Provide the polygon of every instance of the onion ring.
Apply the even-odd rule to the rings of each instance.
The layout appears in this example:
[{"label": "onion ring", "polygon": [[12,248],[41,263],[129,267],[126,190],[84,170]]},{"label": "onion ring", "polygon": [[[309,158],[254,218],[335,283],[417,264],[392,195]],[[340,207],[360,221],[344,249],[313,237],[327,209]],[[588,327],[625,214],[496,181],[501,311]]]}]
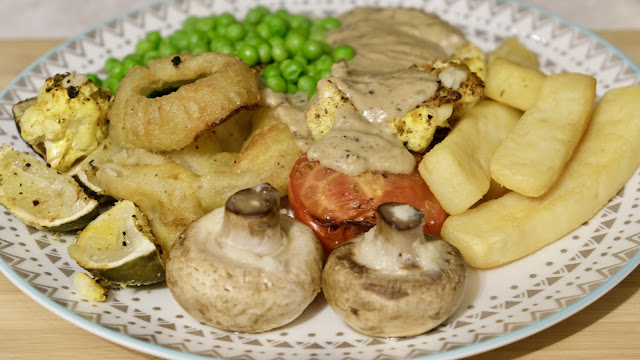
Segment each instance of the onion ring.
[{"label": "onion ring", "polygon": [[[150,60],[147,65],[132,68],[122,80],[109,113],[110,129],[110,137],[117,143],[126,147],[142,148],[151,151],[169,151],[183,148],[209,129],[223,122],[241,110],[257,107],[260,99],[257,78],[251,69],[239,58],[218,53],[204,53],[199,55],[185,54]],[[177,90],[154,98],[152,94],[177,88]]]}]

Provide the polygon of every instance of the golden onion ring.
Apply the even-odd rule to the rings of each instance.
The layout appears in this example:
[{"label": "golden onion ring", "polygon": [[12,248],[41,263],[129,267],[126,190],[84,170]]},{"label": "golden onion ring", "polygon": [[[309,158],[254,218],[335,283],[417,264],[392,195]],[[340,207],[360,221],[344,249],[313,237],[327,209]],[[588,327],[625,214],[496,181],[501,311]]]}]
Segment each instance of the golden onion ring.
[{"label": "golden onion ring", "polygon": [[[204,53],[199,55],[185,54],[150,60],[146,66],[138,66],[131,69],[121,82],[109,113],[110,127],[110,137],[118,144],[128,147],[142,148],[151,151],[165,151],[181,149],[196,139],[210,128],[223,122],[239,111],[258,106],[259,102],[258,78],[247,65],[237,57],[216,53]],[[163,92],[170,92],[165,95],[152,96]]]}]

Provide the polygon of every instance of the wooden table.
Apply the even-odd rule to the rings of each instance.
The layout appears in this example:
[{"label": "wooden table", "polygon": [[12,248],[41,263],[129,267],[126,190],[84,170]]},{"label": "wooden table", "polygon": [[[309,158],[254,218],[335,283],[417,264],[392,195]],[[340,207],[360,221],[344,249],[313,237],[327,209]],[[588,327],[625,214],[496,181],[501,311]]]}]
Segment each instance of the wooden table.
[{"label": "wooden table", "polygon": [[[542,360],[555,359],[640,359],[640,269],[636,269],[614,289],[579,313],[540,333],[487,353],[471,358],[475,360],[486,359],[538,359]],[[24,294],[4,277],[0,275],[0,359],[125,359],[150,359],[154,357],[131,350],[110,342],[83,330],[53,314]],[[0,89],[4,87],[34,60],[61,42],[60,40],[30,40],[26,41],[0,41]],[[610,41],[638,63],[640,63],[640,32],[601,32],[603,37]]]}]

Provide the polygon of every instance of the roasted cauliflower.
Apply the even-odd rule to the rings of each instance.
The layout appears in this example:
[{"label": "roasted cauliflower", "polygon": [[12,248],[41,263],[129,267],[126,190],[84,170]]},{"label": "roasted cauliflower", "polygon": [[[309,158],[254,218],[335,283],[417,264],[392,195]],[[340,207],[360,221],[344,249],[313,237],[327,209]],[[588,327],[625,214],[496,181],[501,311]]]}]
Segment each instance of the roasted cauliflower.
[{"label": "roasted cauliflower", "polygon": [[[396,134],[409,150],[422,153],[426,151],[438,129],[448,129],[465,111],[476,103],[483,95],[484,84],[481,78],[460,60],[435,60],[414,68],[437,76],[438,87],[435,93],[431,98],[403,116],[391,120],[392,132]],[[318,89],[318,97],[306,113],[306,120],[314,140],[318,140],[332,128],[336,109],[342,106],[353,106],[350,99],[341,91],[335,83],[328,79],[322,89]]]},{"label": "roasted cauliflower", "polygon": [[78,159],[87,155],[96,148],[101,141],[107,136],[108,128],[107,114],[111,96],[109,91],[103,90],[84,75],[65,73],[56,75],[46,80],[45,84],[40,87],[36,103],[25,110],[20,120],[21,136],[26,142],[35,147],[44,147],[46,161],[54,168],[60,171],[65,171]]}]

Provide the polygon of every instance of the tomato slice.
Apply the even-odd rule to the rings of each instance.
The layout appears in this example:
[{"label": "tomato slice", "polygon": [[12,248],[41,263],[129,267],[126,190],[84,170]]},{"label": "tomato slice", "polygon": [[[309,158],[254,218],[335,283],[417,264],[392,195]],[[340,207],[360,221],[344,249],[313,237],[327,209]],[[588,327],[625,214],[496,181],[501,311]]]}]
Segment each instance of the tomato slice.
[{"label": "tomato slice", "polygon": [[378,172],[369,172],[356,176],[349,176],[325,167],[318,162],[309,160],[304,153],[294,165],[290,174],[289,191],[289,203],[294,217],[313,229],[327,253],[343,242],[370,229],[376,222],[375,210],[381,204],[387,202],[396,202],[409,204],[423,211],[425,215],[424,232],[438,236],[443,222],[448,216],[416,169],[412,174],[398,174]]}]

